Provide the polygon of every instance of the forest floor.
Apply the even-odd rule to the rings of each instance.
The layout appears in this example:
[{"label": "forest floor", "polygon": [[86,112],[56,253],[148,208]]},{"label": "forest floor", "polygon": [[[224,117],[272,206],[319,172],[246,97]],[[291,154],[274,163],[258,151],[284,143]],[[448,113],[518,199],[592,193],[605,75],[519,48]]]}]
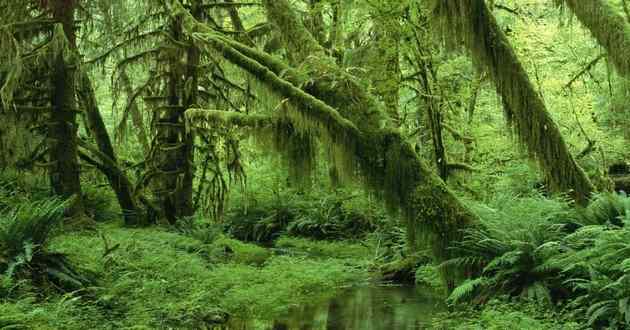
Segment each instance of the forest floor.
[{"label": "forest floor", "polygon": [[[375,281],[374,247],[349,241],[319,241],[285,236],[278,238],[273,246],[265,247],[239,241],[209,230],[202,235],[157,228],[130,229],[111,224],[102,224],[91,230],[61,234],[51,242],[50,250],[67,254],[72,262],[96,280],[96,285],[81,292],[44,296],[25,294],[17,299],[0,303],[0,329],[212,329],[229,324],[228,329],[274,329],[279,325],[275,322],[303,306],[314,306],[352,287],[364,286]],[[560,325],[534,306],[502,303],[490,304],[482,310],[463,310],[431,314],[431,305],[423,318],[433,329],[505,329],[511,327],[522,329],[567,329],[578,328],[569,324]],[[425,286],[436,282],[435,268],[427,267],[416,276]],[[424,303],[444,302],[445,295]],[[413,296],[414,288],[404,287]],[[401,304],[413,303],[402,298]],[[369,329],[386,329],[374,326]]]},{"label": "forest floor", "polygon": [[55,238],[49,249],[67,254],[72,262],[96,279],[97,285],[82,292],[42,297],[27,295],[14,301],[0,304],[0,328],[67,329],[109,329],[128,328],[141,329],[176,328],[197,329],[212,328],[212,324],[225,323],[228,319],[266,322],[274,320],[296,306],[315,303],[320,300],[329,298],[342,288],[369,281],[368,262],[368,247],[350,243],[314,243],[306,239],[280,238],[273,250],[227,238],[221,234],[213,238],[211,243],[179,233],[155,228],[147,229],[129,229],[105,224],[94,230],[64,234]]}]

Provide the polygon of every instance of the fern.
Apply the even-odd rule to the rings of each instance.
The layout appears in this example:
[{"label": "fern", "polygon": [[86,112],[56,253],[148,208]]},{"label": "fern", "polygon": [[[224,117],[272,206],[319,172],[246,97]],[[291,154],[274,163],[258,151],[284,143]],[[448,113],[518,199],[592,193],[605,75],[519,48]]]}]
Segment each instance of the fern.
[{"label": "fern", "polygon": [[481,289],[491,286],[491,280],[485,277],[480,277],[473,279],[469,279],[464,282],[460,285],[455,288],[448,297],[448,301],[451,303],[458,303],[465,300],[469,300],[474,297],[476,292],[477,292]]},{"label": "fern", "polygon": [[580,212],[578,219],[579,222],[585,225],[608,225],[623,226],[630,212],[630,199],[625,192],[619,193],[604,193],[598,194],[584,211]]},{"label": "fern", "polygon": [[575,310],[575,317],[583,317],[588,324],[596,327],[623,328],[630,326],[630,310],[628,306],[628,298],[630,294],[630,230],[625,226],[630,198],[624,194],[608,194],[599,197],[582,215],[600,225],[588,225],[581,228],[564,238],[562,244],[568,249],[562,253],[555,256],[551,262],[562,269],[562,274],[566,279],[563,283],[574,291],[574,298],[568,305]]},{"label": "fern", "polygon": [[[517,201],[511,198],[512,204],[503,205],[503,211],[496,210],[491,213],[485,213],[484,228],[465,231],[464,239],[453,248],[454,258],[443,263],[442,267],[454,267],[472,271],[472,279],[485,278],[480,282],[474,282],[477,290],[469,291],[471,283],[467,281],[461,284],[469,295],[457,295],[457,301],[468,300],[484,301],[491,297],[506,295],[548,303],[559,297],[556,289],[562,286],[561,266],[553,262],[557,256],[568,250],[563,241],[565,235],[562,223],[571,217],[563,201],[548,201],[532,198]],[[526,222],[517,217],[534,214],[537,218],[528,218]]]},{"label": "fern", "polygon": [[57,199],[46,199],[41,201],[25,202],[13,209],[0,213],[0,271],[8,279],[28,279],[39,285],[51,284],[58,289],[67,290],[76,290],[92,282],[76,272],[66,259],[64,255],[47,251],[47,245],[53,230],[62,220],[66,203]]}]

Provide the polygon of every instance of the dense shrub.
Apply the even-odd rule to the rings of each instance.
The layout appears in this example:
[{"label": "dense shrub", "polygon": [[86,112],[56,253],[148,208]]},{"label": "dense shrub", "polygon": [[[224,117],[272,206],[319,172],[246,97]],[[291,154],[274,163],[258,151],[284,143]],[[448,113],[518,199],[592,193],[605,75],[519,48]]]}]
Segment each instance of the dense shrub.
[{"label": "dense shrub", "polygon": [[343,191],[333,194],[326,192],[313,192],[308,194],[288,190],[273,193],[271,197],[259,200],[251,206],[234,208],[228,212],[225,223],[227,232],[236,238],[244,241],[271,242],[284,234],[319,239],[342,239],[362,237],[367,233],[375,230],[379,224],[383,223],[386,217],[382,210],[367,201],[367,197],[354,195],[349,192]]}]

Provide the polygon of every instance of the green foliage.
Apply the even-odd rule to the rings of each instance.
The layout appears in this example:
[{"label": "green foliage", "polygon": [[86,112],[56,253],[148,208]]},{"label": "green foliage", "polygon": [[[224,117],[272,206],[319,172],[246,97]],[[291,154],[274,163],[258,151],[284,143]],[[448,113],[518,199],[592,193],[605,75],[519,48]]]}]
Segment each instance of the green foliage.
[{"label": "green foliage", "polygon": [[262,265],[270,256],[270,252],[263,248],[255,245],[224,237],[220,237],[214,241],[209,249],[210,258],[226,261],[231,261],[242,264],[251,265]]},{"label": "green foliage", "polygon": [[377,225],[383,220],[384,216],[381,214],[367,213],[376,209],[365,204],[366,209],[361,209],[353,208],[350,202],[354,199],[359,197],[341,193],[332,195],[323,195],[318,199],[314,199],[301,204],[297,216],[287,227],[287,232],[291,235],[307,237],[311,237],[317,239],[332,239],[355,238],[367,233],[375,230]]},{"label": "green foliage", "polygon": [[271,196],[265,196],[257,201],[255,205],[244,208],[238,207],[227,212],[226,229],[228,233],[236,238],[247,241],[270,242],[285,233],[290,235],[318,239],[342,239],[359,238],[370,232],[374,231],[385,219],[385,214],[367,200],[365,196],[357,196],[345,191],[339,191],[334,194],[316,191],[307,193],[297,192],[288,189],[273,193]]},{"label": "green foliage", "polygon": [[[483,303],[494,297],[505,295],[539,301],[559,301],[564,303],[574,319],[581,319],[590,326],[598,327],[605,326],[615,329],[630,326],[630,311],[627,298],[630,294],[630,232],[626,226],[629,222],[630,198],[625,194],[602,193],[596,196],[587,208],[568,212],[565,202],[542,199],[520,199],[509,203],[499,200],[504,206],[502,212],[481,207],[478,212],[485,215],[485,229],[467,232],[464,241],[456,247],[459,257],[445,262],[463,268],[480,270],[476,275],[465,281],[451,292],[449,302],[456,303],[470,300]],[[520,214],[527,215],[524,223],[523,217],[514,218]]]},{"label": "green foliage", "polygon": [[[200,25],[180,24],[164,11],[164,2],[81,1],[76,24],[80,35],[77,51],[104,69],[96,77],[98,103],[113,107],[104,119],[123,141],[115,146],[120,168],[139,181],[133,196],[150,198],[155,179],[151,166],[164,168],[159,149],[174,151],[178,144],[160,140],[150,151],[147,140],[180,125],[169,115],[184,120],[182,105],[198,108],[185,119],[195,127],[195,189],[199,216],[180,219],[173,228],[124,229],[104,223],[121,217],[111,190],[100,186],[102,176],[81,165],[83,203],[87,215],[97,221],[98,232],[72,232],[48,241],[62,216],[51,199],[45,172],[46,150],[30,150],[41,141],[25,139],[22,151],[6,143],[40,130],[38,121],[12,101],[35,106],[38,115],[47,106],[50,70],[41,55],[47,52],[50,22],[31,22],[40,2],[11,1],[0,5],[0,59],[0,168],[0,328],[208,328],[229,318],[270,319],[338,293],[338,288],[366,279],[365,269],[410,273],[418,284],[442,289],[441,270],[429,256],[430,231],[437,232],[443,247],[460,238],[448,204],[460,204],[449,191],[472,198],[466,202],[483,220],[481,229],[468,230],[442,267],[453,266],[470,276],[451,292],[450,302],[474,301],[484,305],[470,313],[442,315],[445,329],[573,329],[576,325],[557,322],[553,304],[535,309],[529,300],[559,303],[574,319],[596,328],[628,328],[630,198],[624,194],[597,194],[588,208],[580,209],[540,188],[551,173],[557,184],[586,189],[569,174],[583,168],[606,183],[604,164],[629,158],[630,152],[619,129],[628,129],[628,81],[615,75],[600,57],[627,66],[627,53],[615,51],[628,45],[621,37],[621,0],[609,1],[615,12],[587,10],[607,3],[591,0],[578,16],[610,54],[605,54],[578,25],[557,24],[559,10],[542,0],[440,1],[448,22],[460,32],[447,41],[467,40],[475,60],[464,54],[448,54],[436,43],[415,39],[419,33],[432,34],[420,1],[310,1],[323,14],[321,46],[305,43],[303,30],[288,42],[296,49],[278,49],[271,60],[234,42],[252,43],[254,50],[287,31],[268,32],[273,20],[310,21],[307,1],[293,1],[270,18],[257,6],[205,6],[196,16]],[[415,163],[411,142],[420,158],[431,159],[430,133],[423,121],[424,98],[439,100],[443,123],[454,130],[444,136],[447,160],[470,164],[474,171],[453,173],[447,187],[433,181],[416,192],[415,185],[433,174]],[[327,171],[334,164],[343,185],[361,178],[394,208],[420,209],[406,222],[385,214],[378,202],[354,190],[328,191]],[[398,111],[401,115],[400,134],[380,133],[381,108],[369,94],[401,96]],[[426,96],[408,82],[423,79],[409,53],[415,46],[431,59],[436,82]],[[272,135],[256,136],[284,155],[285,167],[269,161],[269,148],[244,139],[232,146],[222,146],[249,134],[246,125],[256,129],[277,124]],[[89,288],[89,297],[41,291],[41,284],[76,289],[92,283],[70,267],[76,264],[99,276],[99,288]],[[222,125],[240,124],[227,130],[198,124],[198,117],[220,116]],[[249,73],[219,58],[230,54],[257,67]],[[33,172],[17,174],[4,169],[5,161],[35,155],[16,166]],[[212,223],[202,218],[204,211],[219,216],[228,200],[230,209],[224,223]],[[475,68],[484,64],[495,86],[480,78],[477,91]],[[246,32],[225,36],[221,31],[235,31],[234,13],[239,14]],[[226,173],[244,186],[229,191]],[[512,130],[506,130],[500,118],[502,105]],[[497,26],[489,29],[484,19],[497,16]],[[513,132],[528,153],[513,147]],[[170,1],[190,7],[204,1]],[[34,92],[18,86],[33,79]],[[180,189],[183,180],[173,180],[170,191]],[[289,17],[292,5],[305,17]],[[409,8],[403,15],[387,4]],[[542,171],[526,159],[539,158]],[[184,53],[199,51],[200,59],[192,59]],[[383,90],[369,88],[384,78]],[[330,53],[346,66],[336,68]],[[618,25],[605,22],[612,12]],[[283,6],[284,2],[268,0],[270,6]],[[166,103],[165,94],[180,100]],[[401,35],[386,36],[401,27]],[[21,124],[5,120],[15,115]],[[250,242],[274,246],[269,250]],[[192,26],[197,36],[186,36]],[[282,126],[272,114],[286,120]],[[579,2],[564,0],[574,8]],[[401,44],[389,43],[400,36]],[[487,12],[479,5],[492,5]]]},{"label": "green foliage", "polygon": [[630,219],[630,198],[624,193],[617,194],[613,193],[602,193],[595,196],[593,200],[585,210],[578,210],[578,222],[584,225],[605,225],[624,226]]},{"label": "green foliage", "polygon": [[[630,209],[628,205],[630,198],[625,195],[609,196],[605,195],[593,203],[592,209],[589,215],[600,214],[603,218],[598,222],[603,225],[591,225],[582,227],[564,239],[566,250],[552,260],[553,264],[562,268],[566,279],[565,284],[573,290],[575,297],[569,304],[576,317],[585,317],[588,324],[594,326],[600,326],[605,325],[613,329],[627,327],[630,323],[630,311],[627,306],[627,298],[630,294],[630,242],[630,232],[626,226],[629,222]],[[618,208],[602,208],[602,204],[609,206],[614,205],[613,200]],[[602,209],[608,211],[612,209],[619,212],[600,212]],[[621,222],[623,228],[612,224]]]},{"label": "green foliage", "polygon": [[58,297],[54,296],[43,299],[30,296],[21,297],[19,300],[9,301],[0,301],[0,328],[7,329],[96,329],[102,328],[108,318],[99,316],[97,306],[87,303],[77,295],[72,293],[68,293]]},{"label": "green foliage", "polygon": [[175,230],[178,232],[191,237],[205,244],[211,244],[217,240],[223,232],[223,226],[220,224],[210,222],[206,219],[195,216],[181,218],[175,225]]},{"label": "green foliage", "polygon": [[116,198],[112,191],[103,187],[102,188],[98,188],[91,185],[82,185],[82,202],[86,212],[89,217],[97,222],[105,222],[114,220],[120,218],[121,211],[117,206]]},{"label": "green foliage", "polygon": [[548,259],[558,253],[558,241],[564,236],[558,217],[566,214],[566,204],[560,201],[549,201],[543,198],[525,199],[497,200],[496,203],[504,205],[502,212],[488,208],[478,210],[484,220],[484,228],[467,231],[462,242],[456,245],[455,250],[457,257],[445,262],[441,267],[452,266],[478,273],[478,277],[467,280],[454,290],[449,297],[450,302],[456,303],[464,300],[487,301],[493,296],[506,294],[549,303],[552,299],[553,292],[557,287],[559,269],[548,264]]},{"label": "green foliage", "polygon": [[535,303],[516,303],[510,302],[504,299],[497,299],[489,302],[481,311],[471,308],[457,310],[445,314],[443,313],[436,315],[433,322],[433,328],[441,330],[453,329],[464,330],[484,330],[488,329],[495,330],[513,329],[526,330],[550,330],[561,329],[572,330],[583,329],[583,327],[573,321],[567,320],[564,316],[552,312],[544,306],[539,305]]},{"label": "green foliage", "polygon": [[269,198],[260,200],[254,205],[247,207],[237,207],[227,211],[225,224],[227,232],[235,238],[246,241],[269,242],[277,238],[286,227],[290,221],[294,219],[297,211],[295,208],[298,196],[295,192],[284,190],[286,191],[273,192],[271,195],[263,196]]},{"label": "green foliage", "polygon": [[0,213],[0,273],[4,273],[3,282],[8,284],[11,279],[28,279],[40,286],[51,286],[58,289],[67,291],[78,290],[91,283],[89,279],[75,271],[64,255],[48,251],[47,246],[53,229],[60,224],[66,204],[58,199],[46,199],[41,201],[25,202],[12,209]]},{"label": "green foliage", "polygon": [[325,241],[319,240],[317,241],[305,238],[282,236],[275,243],[275,247],[280,250],[281,254],[283,252],[291,254],[304,254],[311,257],[324,258],[349,259],[364,259],[370,256],[370,248],[362,244],[339,241]]},{"label": "green foliage", "polygon": [[630,80],[627,78],[620,78],[611,82],[612,86],[610,91],[596,96],[595,111],[594,115],[601,125],[625,135],[626,138],[630,137],[630,120],[628,119],[630,116],[630,106],[628,106],[627,100],[630,94]]}]

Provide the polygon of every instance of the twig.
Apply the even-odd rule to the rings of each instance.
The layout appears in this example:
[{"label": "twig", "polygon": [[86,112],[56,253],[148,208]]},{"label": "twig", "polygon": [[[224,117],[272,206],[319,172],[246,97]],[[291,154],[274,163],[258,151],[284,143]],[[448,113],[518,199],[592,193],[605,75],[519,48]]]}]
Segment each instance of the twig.
[{"label": "twig", "polygon": [[606,56],[606,54],[602,53],[592,60],[568,82],[563,88],[564,89],[569,89],[574,82],[583,75],[591,70],[600,60]]}]

